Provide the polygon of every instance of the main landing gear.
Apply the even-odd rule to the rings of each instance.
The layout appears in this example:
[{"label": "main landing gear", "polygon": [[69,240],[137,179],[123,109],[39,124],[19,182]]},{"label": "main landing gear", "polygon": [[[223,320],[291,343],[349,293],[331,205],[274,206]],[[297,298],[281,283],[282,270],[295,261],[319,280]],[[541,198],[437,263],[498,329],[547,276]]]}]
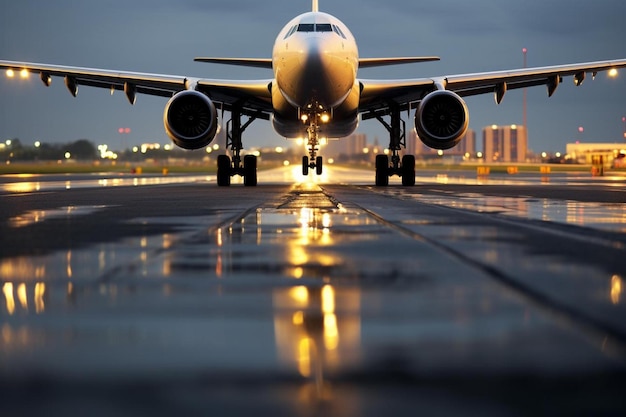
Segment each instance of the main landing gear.
[{"label": "main landing gear", "polygon": [[375,166],[376,171],[375,178],[375,182],[376,186],[388,186],[390,176],[397,175],[401,177],[403,186],[411,186],[415,185],[415,157],[412,155],[405,155],[400,158],[400,152],[402,148],[406,148],[406,123],[401,118],[399,106],[392,106],[390,110],[391,123],[387,123],[378,113],[373,116],[390,132],[390,139],[389,150],[391,154],[391,165],[389,162],[389,155],[376,155]]},{"label": "main landing gear", "polygon": [[242,141],[242,135],[245,130],[260,115],[252,115],[245,124],[242,125],[241,120],[242,114],[241,109],[237,107],[233,107],[231,120],[227,124],[227,133],[226,148],[231,148],[232,159],[227,155],[219,155],[217,162],[218,167],[217,174],[217,180],[218,186],[230,186],[232,176],[239,175],[243,177],[245,186],[257,186],[257,158],[253,155],[245,155],[242,160],[240,153],[243,148]]},{"label": "main landing gear", "polygon": [[309,123],[309,127],[307,128],[308,138],[308,145],[309,156],[302,156],[302,172],[303,176],[308,176],[309,172],[309,169],[315,169],[316,175],[321,175],[323,171],[323,158],[316,155],[319,150],[319,114],[314,113],[310,116],[306,117],[306,119]]}]

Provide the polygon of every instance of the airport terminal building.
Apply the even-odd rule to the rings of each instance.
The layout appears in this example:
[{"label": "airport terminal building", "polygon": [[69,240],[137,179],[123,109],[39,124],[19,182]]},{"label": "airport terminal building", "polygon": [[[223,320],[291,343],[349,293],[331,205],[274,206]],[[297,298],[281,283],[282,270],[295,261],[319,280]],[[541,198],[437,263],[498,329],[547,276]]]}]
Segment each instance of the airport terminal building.
[{"label": "airport terminal building", "polygon": [[625,161],[626,157],[626,143],[567,143],[566,148],[567,158],[571,159],[577,163],[584,164],[592,164],[596,165],[601,164],[607,167],[621,168],[626,167]]}]

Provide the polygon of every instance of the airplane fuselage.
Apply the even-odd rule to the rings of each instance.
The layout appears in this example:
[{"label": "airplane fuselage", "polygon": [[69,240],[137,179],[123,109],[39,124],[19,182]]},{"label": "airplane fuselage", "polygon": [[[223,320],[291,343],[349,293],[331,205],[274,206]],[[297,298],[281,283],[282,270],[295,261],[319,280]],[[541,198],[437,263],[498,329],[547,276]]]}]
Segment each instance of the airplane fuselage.
[{"label": "airplane fuselage", "polygon": [[318,12],[309,12],[294,18],[281,30],[274,44],[272,61],[275,80],[272,90],[272,103],[274,108],[273,125],[279,134],[286,137],[302,137],[306,134],[307,124],[303,122],[303,115],[307,118],[317,114],[325,113],[330,119],[320,127],[320,135],[327,137],[341,137],[350,135],[358,126],[359,89],[357,80],[358,60],[358,49],[354,37],[343,23],[329,14]]}]

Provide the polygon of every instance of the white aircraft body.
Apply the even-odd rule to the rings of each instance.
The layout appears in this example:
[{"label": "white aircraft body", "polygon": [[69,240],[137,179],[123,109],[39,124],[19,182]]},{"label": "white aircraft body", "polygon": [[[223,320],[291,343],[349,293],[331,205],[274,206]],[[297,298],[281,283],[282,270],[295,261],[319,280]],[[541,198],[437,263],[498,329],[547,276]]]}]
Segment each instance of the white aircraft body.
[{"label": "white aircraft body", "polygon": [[280,31],[275,42],[271,59],[227,58],[197,58],[195,61],[273,69],[274,78],[257,80],[220,80],[9,61],[0,61],[0,68],[5,68],[9,75],[21,71],[38,73],[45,86],[50,86],[53,76],[63,77],[71,95],[76,96],[81,85],[124,91],[130,103],[134,105],[137,93],[169,97],[163,116],[165,131],[175,144],[186,149],[200,149],[211,143],[217,135],[219,122],[218,109],[229,112],[232,116],[227,125],[227,144],[232,156],[222,155],[218,157],[218,185],[228,186],[233,175],[243,175],[245,185],[257,185],[256,158],[250,154],[241,159],[243,131],[256,119],[270,120],[278,134],[288,138],[305,138],[308,152],[302,159],[302,173],[307,176],[310,168],[321,175],[323,161],[318,152],[321,139],[347,137],[356,130],[359,120],[378,119],[390,133],[389,155],[376,155],[376,185],[388,185],[390,175],[400,175],[403,185],[413,185],[415,181],[415,158],[411,155],[400,156],[406,137],[405,123],[400,116],[403,111],[414,111],[414,127],[422,142],[434,149],[450,149],[459,142],[468,128],[469,114],[462,97],[493,92],[497,103],[501,102],[507,90],[542,85],[546,85],[550,97],[565,76],[572,76],[576,85],[581,85],[589,72],[594,76],[599,72],[626,66],[626,59],[491,72],[398,80],[369,80],[357,78],[359,68],[438,60],[438,57],[360,58],[355,38],[340,20],[318,10],[318,0],[313,0],[313,11],[297,16]]}]

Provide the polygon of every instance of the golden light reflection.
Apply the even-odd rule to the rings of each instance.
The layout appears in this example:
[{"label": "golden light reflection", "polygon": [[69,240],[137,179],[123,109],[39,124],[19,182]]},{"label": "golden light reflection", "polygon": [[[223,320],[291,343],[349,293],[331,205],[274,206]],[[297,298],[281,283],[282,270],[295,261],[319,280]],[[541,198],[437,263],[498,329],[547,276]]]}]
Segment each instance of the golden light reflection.
[{"label": "golden light reflection", "polygon": [[[300,376],[314,379],[317,387],[323,387],[324,373],[335,371],[342,367],[350,366],[359,361],[360,345],[360,291],[355,288],[339,290],[328,284],[320,288],[300,286],[274,290],[273,302],[276,313],[274,319],[276,344],[280,359],[293,366]],[[337,310],[339,304],[341,309]]]},{"label": "golden light reflection", "polygon": [[620,301],[622,290],[622,281],[621,277],[617,275],[613,275],[611,279],[610,299],[611,299],[612,304],[616,305],[620,303]]},{"label": "golden light reflection", "polygon": [[2,189],[7,192],[12,193],[29,193],[39,191],[42,185],[38,182],[19,182],[15,183],[6,184],[2,185]]},{"label": "golden light reflection", "polygon": [[296,279],[300,279],[303,277],[304,273],[304,271],[302,267],[295,267],[297,268],[293,268],[292,277]]},{"label": "golden light reflection", "polygon": [[298,346],[298,353],[297,357],[298,369],[299,373],[304,377],[307,378],[311,376],[311,358],[312,340],[306,337],[300,339]]},{"label": "golden light reflection", "polygon": [[45,283],[37,283],[35,286],[34,296],[35,310],[37,314],[43,313],[45,309],[44,297],[46,291],[46,287]]},{"label": "golden light reflection", "polygon": [[72,258],[72,252],[70,249],[66,254],[66,274],[68,278],[72,278],[73,274],[72,265],[71,266]]},{"label": "golden light reflection", "polygon": [[218,247],[222,247],[223,245],[223,241],[222,228],[219,228],[217,231],[216,236],[217,234],[217,245]]},{"label": "golden light reflection", "polygon": [[13,284],[11,283],[5,283],[3,286],[3,293],[5,297],[6,303],[7,313],[8,311],[9,315],[13,315],[15,311],[15,303],[13,291]]},{"label": "golden light reflection", "polygon": [[309,296],[307,287],[303,286],[297,286],[290,288],[289,293],[290,297],[296,302],[298,306],[305,307],[307,306],[309,300]]},{"label": "golden light reflection", "polygon": [[337,323],[337,318],[335,314],[324,314],[324,345],[327,350],[334,350],[338,348],[339,342],[339,333]]},{"label": "golden light reflection", "polygon": [[18,285],[17,290],[18,299],[22,308],[23,309],[27,311],[28,311],[28,301],[27,297],[26,284],[22,283]]},{"label": "golden light reflection", "polygon": [[322,312],[325,314],[329,314],[334,313],[335,309],[335,295],[333,287],[329,285],[325,285],[322,289]]},{"label": "golden light reflection", "polygon": [[327,210],[315,209],[308,207],[303,207],[292,214],[297,215],[297,222],[299,226],[297,230],[297,236],[291,239],[290,243],[286,245],[289,252],[288,258],[290,262],[294,267],[291,276],[299,280],[303,276],[304,272],[303,266],[310,264],[317,264],[325,266],[332,266],[340,263],[342,261],[328,252],[310,250],[314,247],[318,248],[328,246],[332,246],[335,242],[331,231],[332,221],[331,213]]}]

